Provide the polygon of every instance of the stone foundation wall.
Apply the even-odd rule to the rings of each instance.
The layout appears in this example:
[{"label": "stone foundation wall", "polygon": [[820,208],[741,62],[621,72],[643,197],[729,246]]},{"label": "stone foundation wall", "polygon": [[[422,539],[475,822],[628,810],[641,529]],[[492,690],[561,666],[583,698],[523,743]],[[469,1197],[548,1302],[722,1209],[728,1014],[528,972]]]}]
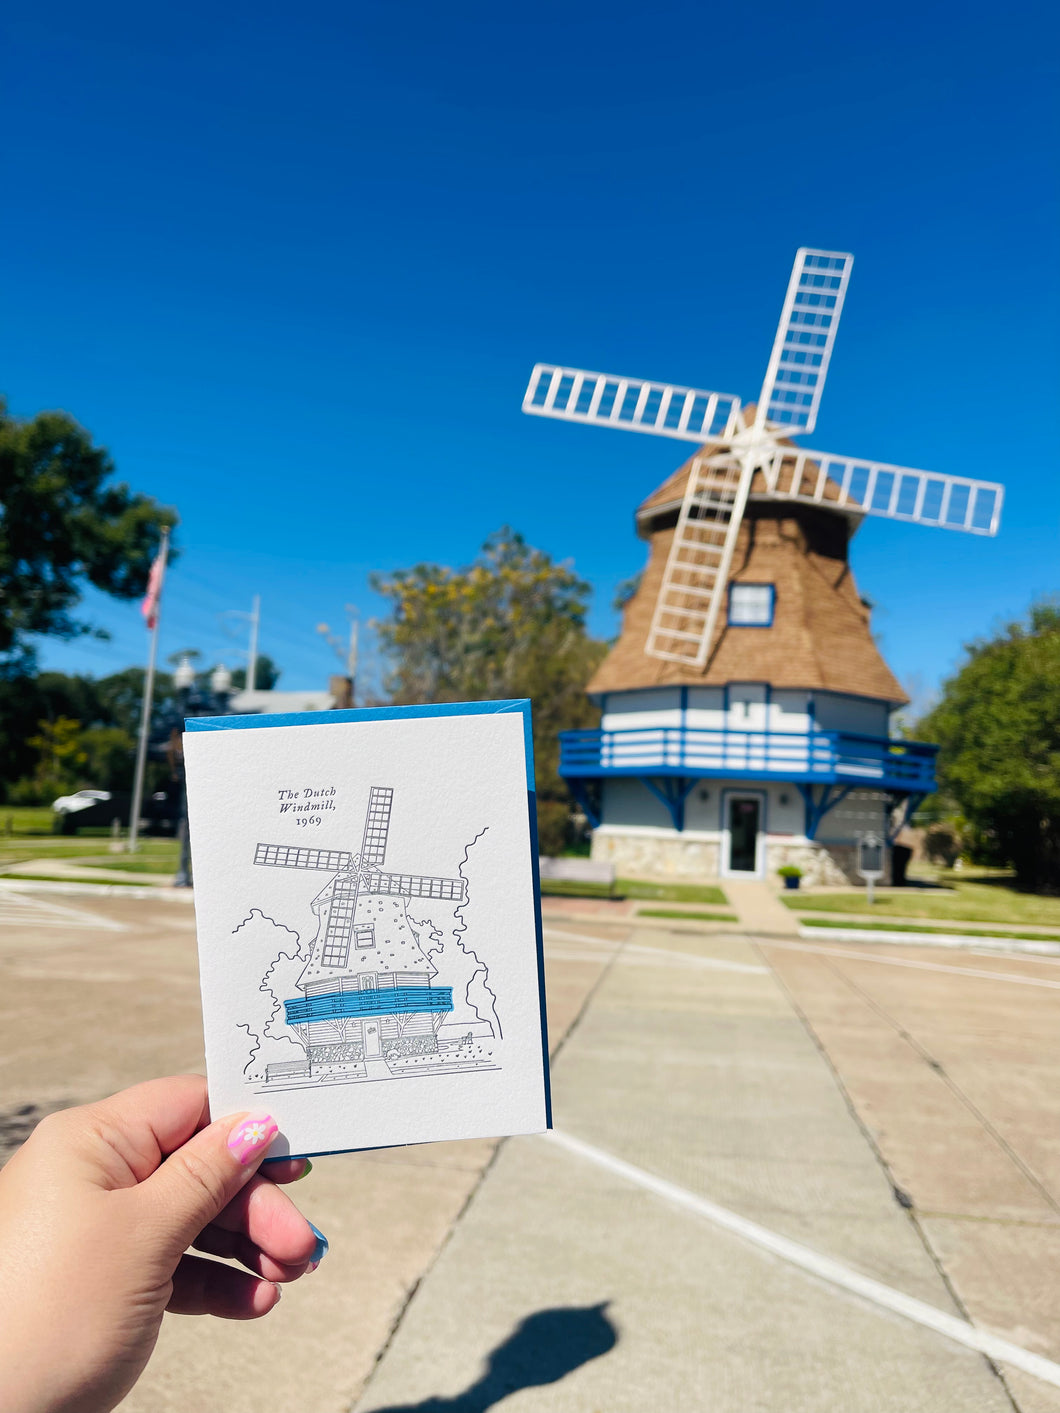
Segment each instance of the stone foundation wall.
[{"label": "stone foundation wall", "polygon": [[[716,881],[720,872],[720,842],[684,839],[679,835],[627,835],[597,832],[593,835],[591,857],[596,860],[613,863],[618,877],[663,879],[686,881]],[[766,881],[773,887],[783,886],[775,871],[782,866],[792,864],[803,870],[803,886],[864,886],[864,881],[856,871],[857,850],[855,845],[794,842],[766,839]],[[891,855],[888,848],[885,852],[886,873],[880,884],[889,884]]]},{"label": "stone foundation wall", "polygon": [[398,1038],[387,1038],[385,1045],[385,1054],[388,1059],[393,1056],[402,1057],[412,1055],[437,1053],[439,1048],[437,1037],[433,1032],[428,1035],[415,1035]]},{"label": "stone foundation wall", "polygon": [[855,881],[860,882],[856,874],[846,871],[853,868],[855,850],[847,846],[836,845],[826,846],[818,844],[771,842],[767,844],[767,868],[768,882],[780,884],[777,871],[781,866],[794,865],[803,870],[802,885],[809,887],[826,885],[839,886]]},{"label": "stone foundation wall", "polygon": [[719,870],[719,843],[712,841],[682,839],[679,835],[642,836],[593,833],[591,856],[593,860],[613,863],[618,877],[655,877],[693,881],[717,878]]}]

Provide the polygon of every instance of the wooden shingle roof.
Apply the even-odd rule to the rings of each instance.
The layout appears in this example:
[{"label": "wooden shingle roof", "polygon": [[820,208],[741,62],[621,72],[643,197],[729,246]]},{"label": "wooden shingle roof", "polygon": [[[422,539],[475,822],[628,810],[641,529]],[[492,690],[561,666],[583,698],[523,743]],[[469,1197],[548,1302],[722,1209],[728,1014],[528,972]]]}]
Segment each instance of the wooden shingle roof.
[{"label": "wooden shingle roof", "polygon": [[881,655],[871,635],[869,610],[860,597],[847,559],[851,514],[804,503],[756,498],[749,501],[737,543],[729,582],[775,585],[775,612],[771,627],[728,627],[723,605],[704,669],[647,656],[645,646],[691,464],[691,460],[658,488],[637,511],[638,530],[650,540],[650,556],[637,592],[625,607],[621,635],[586,689],[592,694],[666,685],[724,685],[731,682],[761,681],[780,687],[816,689],[875,698],[898,706],[908,699]]}]

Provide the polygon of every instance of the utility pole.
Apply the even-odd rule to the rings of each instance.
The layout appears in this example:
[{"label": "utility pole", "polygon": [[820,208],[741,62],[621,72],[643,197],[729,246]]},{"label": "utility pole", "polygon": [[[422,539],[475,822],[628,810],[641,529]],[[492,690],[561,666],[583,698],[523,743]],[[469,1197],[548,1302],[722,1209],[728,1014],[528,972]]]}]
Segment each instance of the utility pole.
[{"label": "utility pole", "polygon": [[250,616],[250,636],[246,685],[246,690],[253,691],[256,685],[256,666],[258,654],[258,639],[260,619],[260,595],[254,595],[252,610]]},{"label": "utility pole", "polygon": [[350,641],[349,652],[347,660],[348,674],[351,686],[350,691],[350,707],[355,706],[356,684],[356,678],[358,662],[358,638],[359,622],[355,610],[350,623]]},{"label": "utility pole", "polygon": [[350,706],[354,704],[358,658],[359,623],[357,606],[346,603],[345,610],[350,622],[349,644],[348,649],[339,636],[332,633],[328,624],[322,623],[317,625],[317,632],[323,636],[344,666],[350,683]]}]

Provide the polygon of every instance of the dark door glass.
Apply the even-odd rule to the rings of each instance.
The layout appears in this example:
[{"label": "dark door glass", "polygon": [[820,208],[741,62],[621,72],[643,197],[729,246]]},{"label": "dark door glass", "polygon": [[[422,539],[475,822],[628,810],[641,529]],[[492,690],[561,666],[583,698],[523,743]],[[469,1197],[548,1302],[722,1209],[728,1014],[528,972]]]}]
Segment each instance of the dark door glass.
[{"label": "dark door glass", "polygon": [[736,871],[756,872],[756,848],[759,823],[759,801],[755,799],[735,799],[730,802],[730,869]]}]

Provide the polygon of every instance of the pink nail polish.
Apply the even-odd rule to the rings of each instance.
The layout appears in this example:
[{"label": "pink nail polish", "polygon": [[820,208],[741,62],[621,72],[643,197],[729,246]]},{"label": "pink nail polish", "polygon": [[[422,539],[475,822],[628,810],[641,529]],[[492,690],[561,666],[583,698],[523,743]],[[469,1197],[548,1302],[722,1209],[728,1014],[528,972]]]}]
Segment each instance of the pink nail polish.
[{"label": "pink nail polish", "polygon": [[270,1114],[253,1113],[240,1121],[229,1136],[228,1149],[241,1164],[246,1165],[266,1150],[278,1133],[278,1127]]}]

